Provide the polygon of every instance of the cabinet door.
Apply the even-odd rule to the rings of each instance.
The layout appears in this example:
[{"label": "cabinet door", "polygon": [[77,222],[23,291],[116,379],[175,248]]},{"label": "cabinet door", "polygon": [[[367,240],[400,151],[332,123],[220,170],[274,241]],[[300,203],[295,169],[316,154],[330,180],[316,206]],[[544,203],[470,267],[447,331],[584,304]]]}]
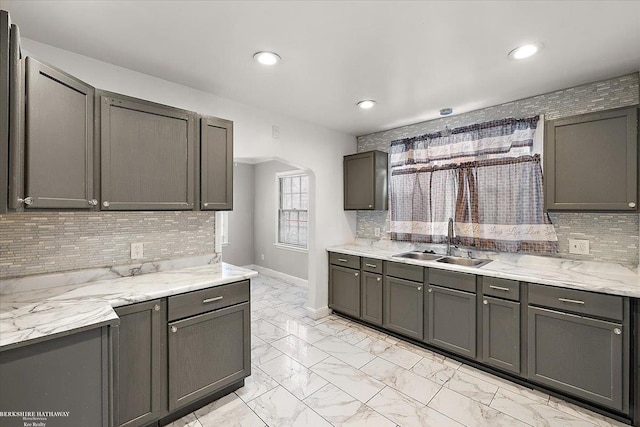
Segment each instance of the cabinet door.
[{"label": "cabinet door", "polygon": [[354,210],[358,209],[362,210],[369,209],[373,209],[375,185],[374,176],[374,159],[372,152],[344,157],[344,210]]},{"label": "cabinet door", "polygon": [[423,301],[423,284],[393,277],[386,277],[384,280],[384,327],[409,337],[421,340],[423,337],[424,302]]},{"label": "cabinet door", "polygon": [[200,205],[201,210],[233,210],[233,122],[226,120],[214,118],[201,118],[201,139],[200,184],[201,188],[200,192],[201,200]]},{"label": "cabinet door", "polygon": [[194,170],[195,114],[190,112],[114,94],[101,97],[101,194],[103,210],[191,210],[194,205]]},{"label": "cabinet door", "polygon": [[166,320],[166,300],[157,300],[118,308],[116,312],[120,318],[119,335],[119,343],[115,347],[116,359],[116,425],[129,427],[145,425],[161,416],[166,409],[166,331],[163,324]]},{"label": "cabinet door", "polygon": [[111,426],[108,401],[109,391],[108,367],[109,363],[108,347],[109,343],[107,327],[89,330],[0,352],[0,413],[15,411],[69,411],[68,417],[53,417],[41,422],[25,422],[22,417],[2,416],[0,424],[4,427],[45,426]]},{"label": "cabinet door", "polygon": [[250,317],[249,302],[237,305],[181,320],[169,324],[169,409],[173,410],[237,382],[250,375]]},{"label": "cabinet door", "polygon": [[474,359],[476,355],[476,294],[430,285],[428,291],[428,328],[427,343]]},{"label": "cabinet door", "polygon": [[361,318],[367,322],[381,326],[383,322],[383,296],[382,275],[373,273],[363,272],[361,284],[362,288],[362,314]]},{"label": "cabinet door", "polygon": [[529,379],[616,410],[623,410],[623,341],[622,326],[617,323],[598,320],[530,306],[528,310],[528,367]]},{"label": "cabinet door", "polygon": [[637,129],[638,111],[636,107],[630,107],[554,120],[547,123],[545,142],[545,200],[548,210],[610,210],[637,211],[638,193],[638,136]]},{"label": "cabinet door", "polygon": [[26,58],[26,129],[25,198],[30,198],[29,203],[25,201],[24,208],[71,208],[88,209],[93,206],[93,110],[94,88],[69,75],[30,58]]},{"label": "cabinet door", "polygon": [[329,307],[332,309],[354,317],[359,318],[361,313],[360,308],[361,291],[360,284],[360,272],[358,270],[332,265],[329,270],[330,274],[329,281]]},{"label": "cabinet door", "polygon": [[520,373],[520,303],[493,298],[485,296],[483,300],[482,327],[483,335],[482,360],[484,363],[516,373]]}]

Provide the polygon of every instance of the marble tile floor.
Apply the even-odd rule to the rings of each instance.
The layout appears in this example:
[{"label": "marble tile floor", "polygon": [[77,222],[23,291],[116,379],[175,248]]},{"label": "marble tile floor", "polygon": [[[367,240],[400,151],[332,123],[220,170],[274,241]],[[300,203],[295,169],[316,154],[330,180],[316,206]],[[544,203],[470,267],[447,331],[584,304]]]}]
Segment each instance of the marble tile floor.
[{"label": "marble tile floor", "polygon": [[624,424],[534,390],[525,388],[409,343],[334,315],[315,321],[305,316],[306,289],[263,275],[252,280],[251,290],[252,306],[252,375],[246,379],[244,387],[172,423],[171,427],[294,426],[310,427],[331,426],[393,427],[430,426],[438,427],[457,426],[624,426]]}]

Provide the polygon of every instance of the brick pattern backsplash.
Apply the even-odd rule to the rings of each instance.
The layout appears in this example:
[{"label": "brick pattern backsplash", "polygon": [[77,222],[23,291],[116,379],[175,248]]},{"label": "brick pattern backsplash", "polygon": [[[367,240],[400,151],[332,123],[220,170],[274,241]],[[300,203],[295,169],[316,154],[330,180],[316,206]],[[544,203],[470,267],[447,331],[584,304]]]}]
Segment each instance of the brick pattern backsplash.
[{"label": "brick pattern backsplash", "polygon": [[[154,261],[200,255],[213,254],[215,250],[215,213],[207,212],[36,212],[22,213],[0,215],[0,279],[36,274],[49,273],[88,268],[120,265],[137,264],[143,261]],[[130,246],[132,242],[144,242],[144,260],[130,260]]]},{"label": "brick pattern backsplash", "polygon": [[[509,117],[520,118],[544,114],[546,120],[640,104],[639,83],[639,72],[628,75],[557,91],[457,115],[414,124],[358,137],[357,144],[357,152],[373,150],[389,151],[391,141],[442,130],[447,126],[452,128]],[[639,260],[639,215],[626,213],[579,213],[557,212],[550,215],[558,235],[560,256],[580,260],[616,262],[635,267]],[[386,233],[389,229],[388,211],[357,211],[357,237],[375,239],[375,228],[380,228],[382,238],[389,238]],[[590,255],[568,254],[568,238],[582,238],[590,240]]]}]

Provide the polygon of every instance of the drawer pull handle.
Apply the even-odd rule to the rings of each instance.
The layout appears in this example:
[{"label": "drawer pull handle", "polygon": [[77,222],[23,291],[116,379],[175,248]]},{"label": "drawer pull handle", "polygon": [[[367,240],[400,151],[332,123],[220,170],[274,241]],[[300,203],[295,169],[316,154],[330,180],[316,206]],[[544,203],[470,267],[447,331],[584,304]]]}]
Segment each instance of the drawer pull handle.
[{"label": "drawer pull handle", "polygon": [[204,304],[206,304],[221,300],[223,299],[223,296],[218,296],[216,297],[205,299],[201,302]]},{"label": "drawer pull handle", "polygon": [[621,329],[620,328],[616,328],[613,330],[614,334],[619,335],[622,333]]},{"label": "drawer pull handle", "polygon": [[343,258],[338,258],[339,263],[340,262],[344,262],[344,263],[348,262],[348,260]]},{"label": "drawer pull handle", "polygon": [[564,302],[583,305],[586,303],[584,301],[578,300],[569,299],[563,298],[558,298],[559,301]]},{"label": "drawer pull handle", "polygon": [[171,326],[171,331],[172,333],[176,333],[177,331],[177,327],[175,326]]},{"label": "drawer pull handle", "polygon": [[503,287],[497,286],[493,285],[488,286],[492,289],[508,292],[510,291],[510,289],[505,287]]},{"label": "drawer pull handle", "polygon": [[377,265],[376,264],[372,264],[366,263],[365,266],[372,268],[377,268]]}]

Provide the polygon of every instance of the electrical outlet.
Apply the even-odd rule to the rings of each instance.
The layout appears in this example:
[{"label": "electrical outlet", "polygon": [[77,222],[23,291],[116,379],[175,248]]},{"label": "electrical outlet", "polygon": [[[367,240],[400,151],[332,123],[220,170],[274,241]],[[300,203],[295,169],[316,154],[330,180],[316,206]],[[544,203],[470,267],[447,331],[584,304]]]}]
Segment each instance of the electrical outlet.
[{"label": "electrical outlet", "polygon": [[130,254],[131,259],[143,259],[144,257],[144,243],[140,242],[136,242],[138,243],[131,243]]},{"label": "electrical outlet", "polygon": [[381,231],[381,229],[379,228],[374,228],[374,233],[375,237],[380,237]]},{"label": "electrical outlet", "polygon": [[589,255],[589,240],[577,239],[569,239],[569,253],[574,254],[578,254]]}]

